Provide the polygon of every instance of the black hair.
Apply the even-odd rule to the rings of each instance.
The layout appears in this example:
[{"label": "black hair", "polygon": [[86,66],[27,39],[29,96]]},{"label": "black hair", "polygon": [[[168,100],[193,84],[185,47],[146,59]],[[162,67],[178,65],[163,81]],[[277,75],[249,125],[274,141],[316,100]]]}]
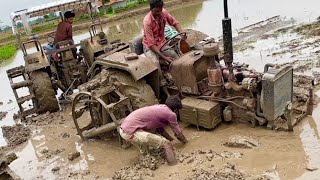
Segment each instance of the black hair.
[{"label": "black hair", "polygon": [[155,8],[159,8],[163,7],[164,4],[162,0],[150,0],[149,4],[150,6],[150,10],[151,10]]},{"label": "black hair", "polygon": [[64,13],[64,18],[67,19],[74,17],[75,17],[75,13],[71,12],[72,11],[68,11]]},{"label": "black hair", "polygon": [[172,96],[168,97],[166,101],[165,102],[166,105],[173,111],[178,110],[176,109],[180,109],[182,108],[182,104],[180,99],[178,95],[174,96]]}]

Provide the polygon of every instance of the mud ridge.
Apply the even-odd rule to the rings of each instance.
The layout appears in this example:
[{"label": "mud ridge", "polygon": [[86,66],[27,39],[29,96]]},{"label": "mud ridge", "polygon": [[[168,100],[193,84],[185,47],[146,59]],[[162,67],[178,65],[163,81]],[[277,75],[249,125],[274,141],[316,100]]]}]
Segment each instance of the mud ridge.
[{"label": "mud ridge", "polygon": [[8,112],[4,112],[0,111],[0,121],[6,117],[7,113]]},{"label": "mud ridge", "polygon": [[28,126],[32,125],[35,126],[42,126],[60,124],[64,124],[65,120],[62,114],[62,113],[59,112],[51,113],[48,112],[37,116],[29,117],[26,118],[26,120],[22,120],[22,122],[26,124]]},{"label": "mud ridge", "polygon": [[13,126],[3,126],[2,129],[3,135],[7,142],[9,147],[10,146],[13,147],[21,144],[27,141],[30,137],[31,133],[30,129],[26,127],[21,124],[17,124]]}]

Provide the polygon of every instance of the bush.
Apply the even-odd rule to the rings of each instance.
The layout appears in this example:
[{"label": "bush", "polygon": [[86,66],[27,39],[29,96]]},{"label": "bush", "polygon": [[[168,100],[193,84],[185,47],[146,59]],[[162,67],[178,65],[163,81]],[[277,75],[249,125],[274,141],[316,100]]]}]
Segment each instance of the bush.
[{"label": "bush", "polygon": [[1,62],[14,56],[16,52],[16,45],[13,43],[6,45],[0,47],[0,62]]},{"label": "bush", "polygon": [[113,9],[112,6],[109,6],[107,10],[106,14],[110,14],[113,13]]}]

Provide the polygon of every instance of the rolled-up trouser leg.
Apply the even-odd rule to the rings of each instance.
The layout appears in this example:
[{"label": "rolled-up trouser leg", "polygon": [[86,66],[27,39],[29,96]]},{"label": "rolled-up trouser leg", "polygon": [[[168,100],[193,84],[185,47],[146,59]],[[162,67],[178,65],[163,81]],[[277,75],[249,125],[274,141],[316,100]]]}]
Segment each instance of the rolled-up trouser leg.
[{"label": "rolled-up trouser leg", "polygon": [[177,163],[177,162],[173,148],[173,147],[170,141],[166,141],[166,142],[163,147],[165,154],[166,159],[168,163],[168,165],[176,165]]},{"label": "rolled-up trouser leg", "polygon": [[162,148],[167,140],[163,137],[152,133],[140,130],[131,135],[127,134],[120,128],[119,132],[121,137],[125,140],[130,142],[134,145],[138,147],[141,150],[139,151],[143,151],[145,146],[150,146],[157,149]]},{"label": "rolled-up trouser leg", "polygon": [[141,153],[144,153],[144,148],[150,146],[157,149],[162,148],[164,149],[166,159],[168,163],[168,165],[175,165],[177,162],[173,148],[173,147],[170,141],[163,137],[152,133],[140,130],[131,135],[127,134],[120,128],[119,132],[121,137],[125,140],[130,142],[134,145],[138,147]]}]

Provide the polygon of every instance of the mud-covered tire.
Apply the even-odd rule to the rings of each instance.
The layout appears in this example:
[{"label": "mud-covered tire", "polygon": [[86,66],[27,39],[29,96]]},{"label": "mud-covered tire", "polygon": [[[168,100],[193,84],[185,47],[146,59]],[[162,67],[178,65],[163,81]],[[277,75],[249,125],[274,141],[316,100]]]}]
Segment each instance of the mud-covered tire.
[{"label": "mud-covered tire", "polygon": [[114,85],[121,93],[130,99],[132,105],[134,110],[139,108],[156,104],[158,104],[158,101],[153,90],[150,85],[148,85],[144,79],[138,80],[140,81],[135,81],[131,75],[129,73],[122,71],[117,70],[109,69],[106,74],[108,78],[109,83]]},{"label": "mud-covered tire", "polygon": [[35,71],[30,73],[30,78],[33,83],[32,86],[34,94],[36,98],[37,103],[36,101],[38,112],[39,114],[44,113],[48,111],[51,112],[55,112],[59,110],[59,105],[55,95],[55,92],[52,86],[52,84],[48,74],[46,72],[42,71]]}]

